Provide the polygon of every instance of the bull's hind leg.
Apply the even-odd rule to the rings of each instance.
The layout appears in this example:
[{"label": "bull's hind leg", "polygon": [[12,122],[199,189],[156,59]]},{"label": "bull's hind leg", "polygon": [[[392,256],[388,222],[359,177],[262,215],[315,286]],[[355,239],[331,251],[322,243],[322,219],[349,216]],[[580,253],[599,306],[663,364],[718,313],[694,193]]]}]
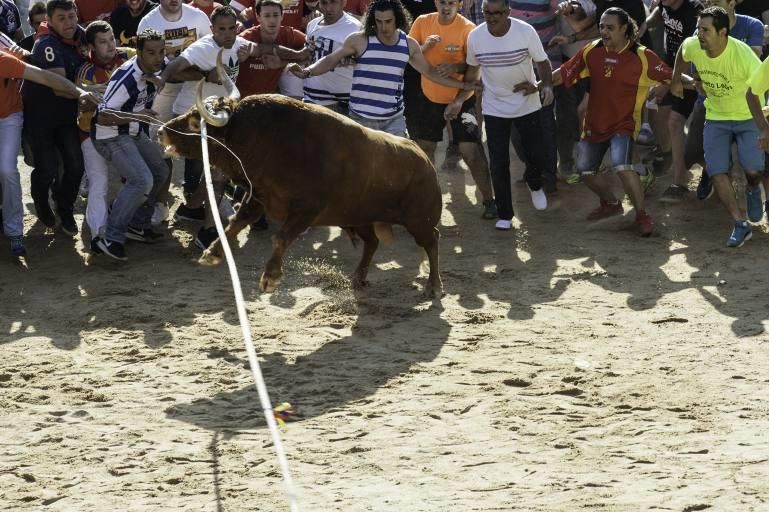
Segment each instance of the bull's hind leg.
[{"label": "bull's hind leg", "polygon": [[[252,199],[246,203],[242,203],[236,212],[230,219],[225,231],[228,241],[235,240],[240,232],[246,227],[250,225],[261,217],[264,213],[264,208],[262,204]],[[202,264],[207,265],[218,265],[223,260],[223,253],[221,241],[217,238],[202,255],[198,261]]]},{"label": "bull's hind leg", "polygon": [[362,258],[352,277],[352,284],[354,288],[358,289],[368,285],[366,279],[372,258],[378,247],[379,241],[375,233],[373,225],[351,228],[364,242]]},{"label": "bull's hind leg", "polygon": [[278,285],[282,276],[282,261],[284,253],[290,244],[303,232],[311,225],[314,214],[303,214],[299,216],[294,215],[287,220],[278,232],[273,236],[272,243],[273,252],[266,265],[265,270],[260,279],[260,291],[271,293]]},{"label": "bull's hind leg", "polygon": [[439,244],[440,234],[436,227],[418,231],[407,228],[415,239],[416,243],[426,251],[428,257],[429,267],[429,274],[427,283],[425,287],[424,296],[440,298],[443,294],[443,287],[439,269]]}]

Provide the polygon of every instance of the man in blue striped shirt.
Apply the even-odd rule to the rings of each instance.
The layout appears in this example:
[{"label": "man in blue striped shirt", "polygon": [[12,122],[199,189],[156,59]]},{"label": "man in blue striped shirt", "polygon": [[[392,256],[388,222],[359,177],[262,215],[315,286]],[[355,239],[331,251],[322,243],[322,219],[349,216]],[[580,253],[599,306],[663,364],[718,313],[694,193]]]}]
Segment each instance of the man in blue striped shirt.
[{"label": "man in blue striped shirt", "polygon": [[302,79],[332,71],[344,58],[355,57],[352,88],[349,105],[350,117],[364,126],[396,135],[406,137],[407,131],[403,111],[403,78],[405,66],[408,62],[418,71],[437,84],[461,90],[474,90],[478,85],[443,76],[425,60],[419,44],[405,33],[410,24],[410,16],[399,0],[377,0],[370,7],[364,20],[364,31],[350,34],[341,48],[304,69],[294,63],[287,68]]},{"label": "man in blue striped shirt", "polygon": [[92,127],[91,135],[96,149],[117,171],[127,181],[114,201],[108,220],[104,237],[97,240],[96,245],[104,253],[118,260],[127,261],[124,244],[127,238],[144,242],[155,241],[162,236],[151,230],[150,223],[159,188],[167,179],[169,171],[159,147],[148,138],[148,123],[155,122],[157,115],[151,108],[157,92],[155,84],[165,56],[165,44],[163,35],[156,31],[147,29],[137,36],[137,56],[128,61],[112,74],[102,103],[98,108]]}]

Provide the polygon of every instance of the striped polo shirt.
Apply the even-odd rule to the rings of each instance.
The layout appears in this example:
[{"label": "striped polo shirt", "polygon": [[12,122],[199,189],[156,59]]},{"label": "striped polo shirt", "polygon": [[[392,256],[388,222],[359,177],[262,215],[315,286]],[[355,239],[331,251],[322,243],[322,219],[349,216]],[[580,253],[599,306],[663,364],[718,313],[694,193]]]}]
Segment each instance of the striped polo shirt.
[{"label": "striped polo shirt", "polygon": [[[144,73],[139,66],[137,57],[133,57],[119,68],[111,76],[102,103],[98,106],[96,119],[98,119],[98,113],[106,109],[116,111],[136,113],[148,108],[151,108],[156,94],[156,86],[144,79]],[[92,125],[92,137],[99,140],[113,138],[119,135],[127,135],[136,136],[141,132],[148,133],[148,124],[141,122],[131,122],[127,124],[116,126],[104,126],[95,121]]]},{"label": "striped polo shirt", "polygon": [[397,43],[390,45],[383,44],[375,35],[369,36],[366,50],[357,58],[353,73],[353,80],[349,106],[350,111],[368,119],[390,119],[403,113],[403,78],[405,67],[409,60],[409,51],[407,37],[405,33],[399,30],[399,35]]}]

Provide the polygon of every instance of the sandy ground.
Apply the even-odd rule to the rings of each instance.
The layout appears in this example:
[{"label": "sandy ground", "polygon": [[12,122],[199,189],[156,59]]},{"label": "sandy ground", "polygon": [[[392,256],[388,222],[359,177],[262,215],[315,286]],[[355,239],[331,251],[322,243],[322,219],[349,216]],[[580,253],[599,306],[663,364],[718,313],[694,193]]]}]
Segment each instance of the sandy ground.
[{"label": "sandy ground", "polygon": [[[356,295],[344,277],[354,268],[359,254],[337,230],[313,229],[290,249],[284,282],[275,294],[259,294],[256,281],[270,250],[267,233],[243,237],[236,253],[254,337],[274,404],[289,401],[302,413],[283,438],[304,511],[505,511],[769,510],[769,409],[767,405],[769,298],[764,271],[769,239],[765,223],[757,228],[753,241],[737,251],[723,247],[731,224],[714,200],[665,207],[652,204],[659,230],[650,240],[637,237],[632,213],[594,226],[582,220],[596,202],[583,186],[564,186],[549,211],[535,212],[521,183],[514,190],[518,218],[514,232],[495,232],[492,221],[482,221],[468,173],[440,171],[445,197],[441,254],[446,295],[440,303],[422,300],[416,247],[401,229],[394,244],[378,252],[369,288]],[[247,364],[226,267],[197,266],[190,225],[170,225],[166,241],[154,246],[129,245],[127,265],[102,257],[87,261],[81,240],[44,232],[27,213],[29,270],[0,257],[0,351],[0,510],[287,511],[280,475]]]}]

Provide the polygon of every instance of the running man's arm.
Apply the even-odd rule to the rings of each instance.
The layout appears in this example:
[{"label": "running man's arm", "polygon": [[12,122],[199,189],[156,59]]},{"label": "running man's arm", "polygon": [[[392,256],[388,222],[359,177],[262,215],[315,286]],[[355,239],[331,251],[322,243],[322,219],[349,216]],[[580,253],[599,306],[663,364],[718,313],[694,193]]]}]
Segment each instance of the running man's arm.
[{"label": "running man's arm", "polygon": [[356,57],[362,52],[358,51],[365,46],[365,37],[363,32],[357,32],[349,35],[340,49],[322,58],[310,66],[303,68],[298,63],[292,63],[285,68],[296,76],[303,79],[324,74],[332,70],[342,63],[343,60]]},{"label": "running man's arm", "polygon": [[79,88],[64,76],[51,70],[43,70],[32,65],[26,63],[23,78],[50,88],[58,95],[63,97],[75,99],[80,98],[84,100],[95,104],[99,102],[93,95]]}]

